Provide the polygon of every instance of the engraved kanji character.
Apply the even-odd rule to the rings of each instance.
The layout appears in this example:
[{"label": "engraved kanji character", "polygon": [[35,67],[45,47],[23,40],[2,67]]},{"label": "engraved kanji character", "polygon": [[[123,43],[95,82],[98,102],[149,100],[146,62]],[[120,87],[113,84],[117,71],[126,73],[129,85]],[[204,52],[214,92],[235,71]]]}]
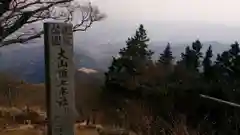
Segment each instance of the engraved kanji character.
[{"label": "engraved kanji character", "polygon": [[58,69],[58,74],[60,78],[67,78],[68,77],[68,73],[67,69],[63,68],[65,69]]},{"label": "engraved kanji character", "polygon": [[69,113],[69,109],[70,111],[69,107],[65,106],[64,108],[64,112],[67,113]]},{"label": "engraved kanji character", "polygon": [[61,96],[66,96],[64,95],[68,94],[68,91],[66,87],[62,87],[61,86],[60,91]]},{"label": "engraved kanji character", "polygon": [[68,81],[64,80],[61,80],[60,85],[59,83],[58,87],[65,86],[68,84]]},{"label": "engraved kanji character", "polygon": [[64,58],[62,59],[69,59],[63,54],[65,54],[65,50],[64,50],[61,48],[60,47],[60,52],[58,54],[58,59]]},{"label": "engraved kanji character", "polygon": [[64,67],[68,67],[68,65],[67,61],[61,59],[61,60],[58,61],[58,68]]},{"label": "engraved kanji character", "polygon": [[61,32],[60,25],[58,24],[53,24],[51,29],[51,33],[54,34],[60,34]]},{"label": "engraved kanji character", "polygon": [[65,96],[61,96],[59,100],[55,102],[61,107],[68,106],[68,104],[67,100]]},{"label": "engraved kanji character", "polygon": [[52,44],[55,45],[60,45],[61,43],[61,36],[59,35],[52,35]]}]

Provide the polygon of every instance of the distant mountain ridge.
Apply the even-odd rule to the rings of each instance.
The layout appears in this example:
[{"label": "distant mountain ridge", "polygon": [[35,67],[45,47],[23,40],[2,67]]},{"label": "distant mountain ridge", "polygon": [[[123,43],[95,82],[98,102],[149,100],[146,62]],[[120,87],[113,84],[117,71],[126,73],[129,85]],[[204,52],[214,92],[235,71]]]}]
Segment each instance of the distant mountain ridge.
[{"label": "distant mountain ridge", "polygon": [[[0,71],[1,71],[17,76],[22,79],[29,82],[35,83],[39,83],[44,82],[45,78],[44,77],[45,68],[44,67],[44,50],[43,46],[37,46],[25,48],[24,47],[12,48],[4,49],[0,50],[1,54],[0,58],[0,62],[2,63],[0,66]],[[98,66],[95,60],[87,55],[86,52],[80,52],[80,50],[77,50],[74,55],[75,67],[77,69],[81,67],[91,68],[95,68],[97,70],[101,70]]]},{"label": "distant mountain ridge", "polygon": [[[30,47],[14,45],[7,48],[2,48],[0,51],[0,62],[2,63],[0,66],[0,71],[8,73],[18,77],[28,82],[35,83],[40,83],[44,82],[44,51],[43,45],[33,45],[35,46],[27,45]],[[123,43],[112,43],[98,45],[98,43],[85,46],[84,50],[79,47],[74,48],[74,56],[75,66],[76,70],[82,68],[87,68],[102,72],[106,70],[110,64],[112,59],[112,56],[116,56],[120,49],[126,45]],[[211,42],[203,42],[204,45],[202,51],[204,54],[210,44],[212,45],[213,51],[215,55],[220,52],[221,52],[230,48],[230,44],[228,45],[223,44],[213,41]],[[154,41],[156,42],[151,42],[149,48],[155,52],[153,58],[156,60],[165,48],[167,42],[158,42]],[[191,45],[191,43],[172,43],[172,51],[177,60],[180,59],[181,53],[185,51],[186,45]],[[98,51],[92,52],[92,47],[98,47]]]}]

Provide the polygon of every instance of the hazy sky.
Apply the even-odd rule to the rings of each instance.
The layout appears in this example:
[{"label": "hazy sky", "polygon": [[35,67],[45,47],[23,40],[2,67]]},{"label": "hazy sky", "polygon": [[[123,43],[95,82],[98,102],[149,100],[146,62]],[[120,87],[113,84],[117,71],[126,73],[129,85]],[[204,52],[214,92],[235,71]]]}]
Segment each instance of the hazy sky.
[{"label": "hazy sky", "polygon": [[227,43],[231,43],[235,41],[240,41],[240,0],[90,0],[93,4],[98,6],[103,13],[104,11],[107,15],[107,19],[99,23],[95,23],[89,31],[82,34],[83,38],[81,40],[91,41],[92,37],[94,37],[95,41],[99,38],[98,43],[125,41],[128,37],[132,35],[140,23],[144,24],[151,41],[165,41],[176,42],[185,41],[189,42],[198,39],[202,41],[217,41]]},{"label": "hazy sky", "polygon": [[108,19],[119,19],[123,20],[131,18],[140,20],[165,21],[202,21],[212,23],[216,23],[220,24],[240,26],[240,0],[92,0],[94,4],[98,5],[100,9],[108,14]]}]

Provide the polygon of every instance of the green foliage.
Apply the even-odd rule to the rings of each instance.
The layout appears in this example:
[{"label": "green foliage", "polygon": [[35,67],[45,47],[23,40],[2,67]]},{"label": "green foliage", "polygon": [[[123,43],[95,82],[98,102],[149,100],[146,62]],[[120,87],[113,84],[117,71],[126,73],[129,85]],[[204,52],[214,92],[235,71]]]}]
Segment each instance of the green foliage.
[{"label": "green foliage", "polygon": [[196,41],[192,43],[192,47],[191,49],[188,45],[185,49],[185,53],[182,53],[181,56],[182,60],[178,63],[181,63],[188,69],[192,71],[198,71],[198,69],[200,66],[200,59],[202,56],[201,50],[202,46],[201,42],[198,40],[196,40]]},{"label": "green foliage", "polygon": [[205,56],[202,63],[204,72],[204,77],[207,79],[211,79],[213,74],[212,62],[211,58],[213,57],[212,49],[211,44],[206,52]]},{"label": "green foliage", "polygon": [[144,28],[142,24],[140,26],[133,37],[127,39],[126,44],[127,46],[125,48],[121,49],[119,53],[122,58],[131,60],[135,64],[140,64],[142,62],[148,62],[146,61],[151,60],[151,57],[153,53],[152,51],[148,49],[148,44],[149,38],[147,36],[146,30]]},{"label": "green foliage", "polygon": [[164,64],[164,65],[168,65],[172,64],[172,62],[174,58],[172,54],[170,43],[168,43],[165,49],[161,55],[160,53],[160,57],[158,61],[158,62]]},{"label": "green foliage", "polygon": [[116,90],[120,90],[129,89],[128,85],[134,86],[133,87],[133,89],[136,89],[135,85],[137,85],[136,81],[136,76],[138,76],[147,65],[151,59],[151,57],[153,53],[152,51],[148,49],[148,43],[149,39],[147,36],[146,31],[143,26],[144,25],[140,25],[140,26],[133,37],[129,38],[126,42],[126,47],[120,50],[119,55],[121,56],[118,58],[113,58],[111,65],[108,72],[106,73],[105,74],[106,78],[105,85],[110,90],[114,88]]},{"label": "green foliage", "polygon": [[[118,58],[114,58],[105,77],[105,85],[104,90],[107,94],[106,100],[113,99],[117,102],[123,103],[117,107],[122,107],[128,104],[124,101],[136,100],[140,101],[147,106],[151,113],[152,125],[156,124],[157,118],[161,117],[169,122],[178,119],[178,114],[184,114],[186,117],[186,124],[192,128],[197,129],[200,133],[212,134],[212,131],[216,131],[216,134],[238,134],[240,122],[237,118],[240,116],[237,110],[230,106],[201,98],[199,95],[204,94],[232,102],[240,103],[240,51],[239,44],[236,42],[230,46],[230,49],[218,54],[215,61],[212,60],[213,54],[212,45],[209,46],[204,56],[201,51],[202,47],[202,43],[198,40],[192,43],[192,45],[185,48],[185,52],[181,54],[181,60],[174,64],[173,61],[174,58],[172,53],[170,44],[168,44],[161,54],[158,61],[154,63],[151,59],[153,52],[147,48],[149,39],[142,24],[133,36],[126,41],[126,47],[120,50]],[[155,132],[159,132],[160,128],[150,128],[152,133]],[[204,68],[201,72],[200,68]],[[116,103],[112,106],[116,107]]]}]

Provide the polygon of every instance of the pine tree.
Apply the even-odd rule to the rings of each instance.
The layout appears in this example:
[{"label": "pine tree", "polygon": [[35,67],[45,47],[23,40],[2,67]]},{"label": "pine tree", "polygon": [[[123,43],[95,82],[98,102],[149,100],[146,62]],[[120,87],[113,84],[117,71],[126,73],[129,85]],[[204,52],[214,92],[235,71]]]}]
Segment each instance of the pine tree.
[{"label": "pine tree", "polygon": [[188,45],[185,49],[185,53],[181,53],[181,61],[180,59],[179,64],[183,64],[187,69],[192,69],[193,67],[193,61],[192,63],[193,59],[193,53],[189,46]]},{"label": "pine tree", "polygon": [[204,72],[204,76],[209,79],[210,79],[212,74],[213,74],[212,71],[213,73],[212,68],[212,62],[211,58],[213,57],[211,44],[206,52],[204,59],[202,63]]},{"label": "pine tree", "polygon": [[144,28],[142,24],[141,24],[139,28],[136,32],[134,37],[128,38],[127,42],[126,40],[127,47],[121,49],[119,53],[121,57],[126,58],[130,60],[140,62],[140,61],[145,62],[152,59],[151,58],[151,57],[153,53],[152,51],[148,49],[148,44],[149,38],[147,36],[146,30]]},{"label": "pine tree", "polygon": [[239,57],[240,50],[238,42],[235,42],[235,43],[231,45],[231,47],[229,51],[230,56],[230,60],[229,60],[231,64],[229,68],[231,68],[232,71],[231,76],[235,78],[236,80],[236,76],[238,79],[240,76],[240,55]]},{"label": "pine tree", "polygon": [[220,54],[218,54],[216,61],[214,66],[216,71],[218,71],[218,78],[222,78],[220,79],[218,80],[225,80],[229,78],[231,78],[232,71],[231,64],[232,66],[231,57],[231,53],[230,55],[229,51],[225,51]]},{"label": "pine tree", "polygon": [[169,43],[168,43],[165,49],[161,55],[160,53],[160,57],[158,61],[158,62],[164,64],[164,65],[168,65],[172,64],[173,59],[174,57],[172,55],[171,47]]},{"label": "pine tree", "polygon": [[146,31],[143,26],[144,25],[140,25],[140,26],[133,37],[129,38],[126,42],[126,47],[120,50],[119,55],[121,56],[118,58],[113,58],[113,60],[108,72],[106,73],[105,74],[105,86],[109,89],[115,89],[126,90],[128,89],[127,84],[131,83],[132,81],[133,85],[139,85],[134,83],[136,83],[136,79],[135,77],[142,73],[140,69],[145,68],[151,59],[151,57],[153,53],[152,51],[148,49],[148,43],[149,39],[147,36]]},{"label": "pine tree", "polygon": [[201,48],[202,50],[202,45],[200,41],[198,40],[196,40],[196,41],[192,43],[193,52],[195,53],[193,53],[194,57],[193,55],[194,59],[194,67],[197,71],[200,66],[200,58],[202,57]]},{"label": "pine tree", "polygon": [[219,73],[224,76],[226,77],[233,78],[237,76],[239,76],[240,59],[239,55],[240,51],[240,48],[238,42],[235,42],[235,43],[231,45],[231,47],[228,51],[224,51],[221,55],[218,55],[215,66],[218,67]]},{"label": "pine tree", "polygon": [[179,62],[185,65],[187,69],[194,71],[198,71],[198,69],[200,66],[200,59],[202,56],[201,50],[202,46],[201,42],[198,40],[196,40],[196,41],[192,43],[192,47],[191,49],[188,45],[185,49],[185,53],[182,53],[181,56],[182,60]]},{"label": "pine tree", "polygon": [[231,50],[230,48],[229,53],[233,56],[231,57],[235,57],[239,54],[240,50],[238,42],[235,42],[235,43],[231,45]]}]

